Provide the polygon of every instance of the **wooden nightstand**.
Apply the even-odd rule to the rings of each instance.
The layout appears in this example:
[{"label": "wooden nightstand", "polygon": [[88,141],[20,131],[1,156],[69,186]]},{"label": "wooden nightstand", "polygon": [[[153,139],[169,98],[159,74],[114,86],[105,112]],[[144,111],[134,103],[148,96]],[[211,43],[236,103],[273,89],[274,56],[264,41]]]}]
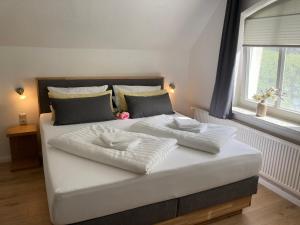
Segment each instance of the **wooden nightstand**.
[{"label": "wooden nightstand", "polygon": [[32,168],[40,166],[40,164],[38,156],[38,152],[39,148],[37,136],[38,130],[37,126],[33,124],[29,125],[24,125],[16,126],[8,128],[6,133],[8,137],[10,142],[11,156],[12,161],[11,166],[11,171],[13,171],[25,169]]}]

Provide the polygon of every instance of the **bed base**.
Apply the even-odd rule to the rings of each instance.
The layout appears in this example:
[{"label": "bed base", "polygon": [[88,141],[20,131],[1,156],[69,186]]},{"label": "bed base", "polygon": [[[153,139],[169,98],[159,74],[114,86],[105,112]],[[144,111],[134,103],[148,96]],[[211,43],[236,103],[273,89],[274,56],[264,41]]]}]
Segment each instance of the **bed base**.
[{"label": "bed base", "polygon": [[208,224],[208,222],[214,222],[217,220],[223,219],[228,217],[242,213],[242,209],[251,205],[251,196],[246,197],[239,198],[222,204],[221,204],[204,209],[199,210],[188,214],[183,216],[176,217],[176,218],[155,224],[156,225],[191,225]]},{"label": "bed base", "polygon": [[222,218],[241,213],[243,208],[251,205],[251,196],[257,192],[258,177],[254,176],[240,181],[201,192],[183,197],[156,203],[144,206],[118,213],[73,224],[80,225],[160,225],[189,225],[207,223]]}]

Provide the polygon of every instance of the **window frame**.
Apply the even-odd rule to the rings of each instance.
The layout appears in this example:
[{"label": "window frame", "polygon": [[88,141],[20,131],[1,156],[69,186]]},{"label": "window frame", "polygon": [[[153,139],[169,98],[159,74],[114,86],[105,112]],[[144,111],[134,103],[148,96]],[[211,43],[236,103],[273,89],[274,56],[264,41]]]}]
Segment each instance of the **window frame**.
[{"label": "window frame", "polygon": [[[243,107],[247,109],[256,110],[257,102],[254,100],[248,98],[248,89],[249,77],[250,55],[250,47],[269,47],[267,46],[243,46],[243,76],[244,80],[241,85],[240,96],[238,99],[238,106]],[[282,108],[280,108],[280,99],[278,98],[274,105],[268,105],[268,112],[271,116],[286,120],[292,121],[293,122],[300,123],[300,112]],[[282,90],[284,70],[285,65],[286,53],[287,47],[273,46],[279,48],[278,66],[277,70],[276,87]]]}]

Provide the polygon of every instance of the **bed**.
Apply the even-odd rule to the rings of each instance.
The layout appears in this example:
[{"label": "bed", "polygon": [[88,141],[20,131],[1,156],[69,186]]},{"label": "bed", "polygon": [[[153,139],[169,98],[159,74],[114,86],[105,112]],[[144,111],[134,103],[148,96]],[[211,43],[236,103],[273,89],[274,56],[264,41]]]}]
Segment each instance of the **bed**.
[{"label": "bed", "polygon": [[[88,224],[111,225],[147,225],[159,223],[164,224],[181,224],[186,218],[196,223],[209,220],[219,216],[241,212],[242,208],[250,204],[251,195],[256,193],[258,179],[257,175],[261,164],[261,156],[259,152],[244,144],[234,140],[227,143],[222,149],[221,153],[214,155],[181,147],[170,153],[166,160],[155,168],[151,175],[140,175],[120,169],[75,156],[56,149],[47,144],[48,140],[56,135],[63,134],[92,124],[82,124],[62,126],[52,126],[51,117],[47,92],[47,86],[69,87],[109,84],[110,89],[112,84],[143,85],[163,85],[164,79],[158,75],[149,77],[89,78],[82,79],[76,78],[41,78],[37,79],[40,111],[40,123],[44,168],[46,186],[50,216],[53,224]],[[119,120],[101,122],[101,123],[125,130],[141,119]],[[211,209],[203,221],[204,209]]]}]

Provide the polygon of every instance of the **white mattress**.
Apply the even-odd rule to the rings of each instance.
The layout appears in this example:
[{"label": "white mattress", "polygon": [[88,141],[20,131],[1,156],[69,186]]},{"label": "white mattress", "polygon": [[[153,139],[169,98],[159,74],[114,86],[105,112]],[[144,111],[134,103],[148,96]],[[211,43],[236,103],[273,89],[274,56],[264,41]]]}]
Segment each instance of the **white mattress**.
[{"label": "white mattress", "polygon": [[[81,127],[92,125],[87,124],[60,126],[52,126],[51,119],[51,114],[42,114],[40,117],[41,135],[43,148],[44,168],[49,208],[51,219],[54,224],[67,224],[99,217],[158,202],[167,200],[195,193],[241,180],[258,174],[261,164],[261,153],[247,145],[234,140],[230,141],[222,148],[220,153],[215,155],[182,147],[180,147],[168,155],[167,159],[156,167],[151,175],[140,175],[75,156],[56,149],[46,144],[48,139],[58,135],[75,130]],[[141,119],[123,120],[119,120],[103,122],[121,129],[126,129],[132,124]]]}]

